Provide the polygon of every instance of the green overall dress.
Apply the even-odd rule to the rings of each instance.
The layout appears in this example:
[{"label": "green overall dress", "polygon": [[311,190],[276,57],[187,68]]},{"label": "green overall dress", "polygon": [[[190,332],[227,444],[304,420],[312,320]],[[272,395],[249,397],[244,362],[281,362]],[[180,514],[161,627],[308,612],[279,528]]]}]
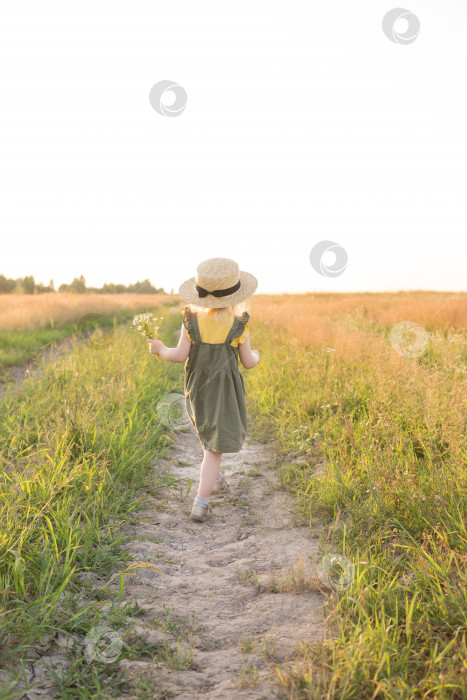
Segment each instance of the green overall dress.
[{"label": "green overall dress", "polygon": [[224,343],[208,343],[201,340],[197,317],[195,313],[185,306],[183,322],[193,340],[190,352],[185,364],[185,386],[186,410],[204,448],[214,452],[228,453],[237,452],[241,449],[247,433],[247,417],[244,380],[238,366],[239,352],[238,348],[229,344],[235,338],[241,336],[250,317],[245,311],[240,318],[236,317]]}]

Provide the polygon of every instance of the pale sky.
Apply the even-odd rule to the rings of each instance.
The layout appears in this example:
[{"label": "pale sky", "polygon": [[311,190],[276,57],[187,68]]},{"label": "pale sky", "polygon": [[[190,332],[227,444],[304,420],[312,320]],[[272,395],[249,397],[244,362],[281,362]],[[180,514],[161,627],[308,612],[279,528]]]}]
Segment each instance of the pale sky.
[{"label": "pale sky", "polygon": [[[467,239],[467,107],[465,81],[467,73],[466,2],[403,1],[420,20],[420,34],[409,46],[391,42],[382,31],[382,19],[397,3],[376,0],[331,2],[251,0],[51,1],[2,0],[0,11],[0,273],[13,278],[33,273],[37,281],[68,282],[83,273],[89,285],[116,282],[130,283],[147,278],[168,291],[195,274],[196,265],[207,257],[231,257],[259,279],[258,293],[412,289],[465,290]],[[335,279],[319,275],[309,264],[310,249],[321,240],[332,240],[348,253],[347,269]],[[187,106],[181,115],[167,118],[154,110],[148,99],[153,84],[170,79],[187,91]]]}]

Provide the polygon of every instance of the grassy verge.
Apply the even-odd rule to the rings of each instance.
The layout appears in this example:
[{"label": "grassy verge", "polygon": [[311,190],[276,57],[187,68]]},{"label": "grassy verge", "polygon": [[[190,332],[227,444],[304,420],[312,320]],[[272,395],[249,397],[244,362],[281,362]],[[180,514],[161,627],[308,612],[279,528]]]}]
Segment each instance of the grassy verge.
[{"label": "grassy verge", "polygon": [[[30,648],[59,634],[77,642],[71,666],[59,682],[61,698],[102,697],[103,692],[118,687],[114,664],[97,662],[91,664],[84,658],[82,641],[90,631],[104,621],[115,629],[123,628],[128,616],[138,615],[137,605],[122,604],[122,593],[126,575],[132,570],[122,546],[124,541],[118,533],[118,526],[144,505],[136,492],[148,483],[154,489],[163,488],[171,481],[162,474],[155,474],[151,462],[156,453],[164,451],[170,443],[158,418],[155,405],[163,395],[180,385],[180,366],[159,361],[149,354],[145,340],[117,327],[110,343],[99,345],[86,339],[52,365],[46,365],[44,374],[28,382],[0,406],[0,638],[1,698],[14,697],[15,675],[9,684],[4,673],[18,668],[18,659],[27,659]],[[153,655],[156,651],[127,642],[118,658]],[[181,324],[178,314],[170,315],[165,308],[165,327],[161,337],[170,344],[173,329]],[[120,595],[111,594],[101,582],[119,570]]]},{"label": "grassy verge", "polygon": [[[245,376],[250,413],[254,415],[253,431],[263,440],[275,436],[281,445],[279,472],[283,485],[293,493],[305,522],[320,516],[329,524],[328,545],[348,560],[351,579],[332,593],[329,638],[322,644],[304,643],[295,662],[278,669],[278,677],[289,698],[437,698],[467,698],[467,657],[466,634],[467,610],[467,543],[465,367],[466,350],[465,333],[445,333],[433,338],[420,357],[410,358],[398,356],[387,340],[389,327],[376,333],[367,327],[337,334],[344,351],[295,338],[289,340],[278,329],[273,335],[264,327],[255,331],[255,347],[260,347],[262,362]],[[316,435],[324,472],[316,471]]]}]

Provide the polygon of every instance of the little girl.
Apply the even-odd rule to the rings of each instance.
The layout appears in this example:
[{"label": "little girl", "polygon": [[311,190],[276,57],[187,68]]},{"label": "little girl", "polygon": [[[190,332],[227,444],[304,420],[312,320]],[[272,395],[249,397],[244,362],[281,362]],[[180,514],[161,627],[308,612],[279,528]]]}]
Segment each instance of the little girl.
[{"label": "little girl", "polygon": [[250,348],[248,321],[250,317],[243,302],[255,292],[258,282],[252,274],[240,270],[236,262],[226,258],[213,258],[202,262],[197,268],[196,276],[184,282],[179,289],[179,295],[189,304],[185,308],[179,343],[176,348],[168,348],[159,340],[149,340],[149,351],[173,362],[185,362],[185,392],[187,413],[196,430],[204,451],[198,493],[194,501],[190,518],[202,522],[211,516],[211,509],[207,506],[212,492],[223,492],[229,488],[220,471],[222,452],[238,452],[242,447],[247,431],[247,418],[244,381],[238,366],[238,356],[244,368],[251,369],[259,363],[259,352]]}]

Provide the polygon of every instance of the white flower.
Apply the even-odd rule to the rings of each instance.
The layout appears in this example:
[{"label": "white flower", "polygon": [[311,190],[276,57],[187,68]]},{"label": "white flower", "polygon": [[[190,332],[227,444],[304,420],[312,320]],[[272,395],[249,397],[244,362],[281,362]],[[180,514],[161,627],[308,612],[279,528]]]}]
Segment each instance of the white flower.
[{"label": "white flower", "polygon": [[138,332],[139,331],[142,330],[142,326],[140,325],[138,326],[137,327]]}]

